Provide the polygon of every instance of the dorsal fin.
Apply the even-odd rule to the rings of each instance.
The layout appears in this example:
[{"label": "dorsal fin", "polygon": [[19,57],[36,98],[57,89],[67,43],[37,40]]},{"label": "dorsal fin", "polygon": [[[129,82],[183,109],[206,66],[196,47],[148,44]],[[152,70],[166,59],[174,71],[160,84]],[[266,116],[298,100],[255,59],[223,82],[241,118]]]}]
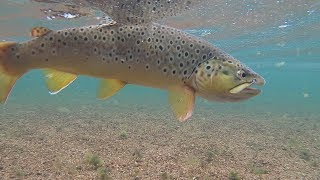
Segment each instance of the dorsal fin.
[{"label": "dorsal fin", "polygon": [[190,7],[198,3],[200,0],[107,0],[109,1],[103,0],[91,0],[87,1],[89,5],[95,7],[99,9],[106,14],[119,23],[128,24],[137,24],[144,23],[153,22],[166,17],[175,16],[180,13],[186,10],[190,9]]},{"label": "dorsal fin", "polygon": [[36,27],[32,28],[32,29],[30,33],[32,37],[40,37],[47,34],[48,33],[52,31],[53,30],[48,29],[44,27]]}]

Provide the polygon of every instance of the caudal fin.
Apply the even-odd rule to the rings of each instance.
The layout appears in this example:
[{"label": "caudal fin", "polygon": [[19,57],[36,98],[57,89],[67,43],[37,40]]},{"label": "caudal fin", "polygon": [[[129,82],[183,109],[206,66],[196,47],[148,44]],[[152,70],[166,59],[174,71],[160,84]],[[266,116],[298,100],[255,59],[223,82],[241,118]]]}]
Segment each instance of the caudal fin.
[{"label": "caudal fin", "polygon": [[17,80],[18,78],[22,76],[22,74],[16,73],[10,73],[10,71],[6,65],[7,63],[8,65],[9,58],[8,60],[10,49],[17,43],[9,42],[0,42],[0,101],[1,103],[5,103],[12,88]]}]

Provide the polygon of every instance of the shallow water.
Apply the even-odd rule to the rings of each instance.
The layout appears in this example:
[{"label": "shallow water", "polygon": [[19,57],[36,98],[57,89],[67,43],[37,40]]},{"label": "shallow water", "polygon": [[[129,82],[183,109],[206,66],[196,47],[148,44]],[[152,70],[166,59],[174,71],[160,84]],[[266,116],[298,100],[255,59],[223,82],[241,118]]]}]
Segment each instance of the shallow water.
[{"label": "shallow water", "polygon": [[[235,172],[244,179],[302,179],[320,179],[320,110],[320,85],[318,77],[320,73],[320,3],[316,1],[283,0],[279,1],[232,1],[222,0],[205,2],[183,16],[165,19],[162,23],[168,24],[205,39],[239,59],[264,77],[268,83],[262,89],[262,94],[247,101],[239,103],[216,103],[198,99],[193,117],[185,124],[176,122],[168,106],[165,91],[130,85],[106,102],[94,99],[98,82],[95,78],[81,77],[58,95],[53,96],[48,94],[40,70],[35,70],[27,74],[17,82],[6,104],[1,110],[0,121],[0,156],[0,179],[17,178],[76,178],[80,179],[97,178],[97,174],[84,162],[83,157],[89,151],[100,155],[105,167],[110,169],[109,176],[114,179],[153,178],[163,178],[163,172],[177,179],[189,179],[195,177],[199,179],[228,179],[231,172]],[[101,13],[84,6],[71,13],[68,9],[60,17],[52,18],[51,14],[46,14],[40,9],[64,8],[63,3],[56,5],[26,0],[8,0],[0,2],[0,40],[21,41],[30,39],[28,31],[34,26],[43,26],[55,29],[99,23],[98,17]],[[143,157],[141,163],[132,156],[136,149],[142,151]],[[206,162],[207,152],[212,150],[215,154],[212,162]],[[124,130],[129,136],[124,140],[118,137]],[[79,10],[85,16],[73,18]],[[55,145],[64,148],[50,151]],[[257,168],[268,171],[264,173],[256,172]],[[30,168],[26,162],[34,163]],[[50,152],[56,155],[51,158]]]}]

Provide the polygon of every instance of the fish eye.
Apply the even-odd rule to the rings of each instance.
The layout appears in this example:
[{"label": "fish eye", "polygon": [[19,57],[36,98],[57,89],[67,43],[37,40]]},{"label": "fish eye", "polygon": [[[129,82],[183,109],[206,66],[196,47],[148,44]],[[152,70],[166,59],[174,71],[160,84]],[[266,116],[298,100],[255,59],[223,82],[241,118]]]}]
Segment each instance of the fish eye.
[{"label": "fish eye", "polygon": [[244,79],[247,75],[244,71],[241,75]]},{"label": "fish eye", "polygon": [[243,78],[247,77],[247,73],[246,73],[243,71],[238,70],[240,71],[237,72],[238,76],[239,76]]}]

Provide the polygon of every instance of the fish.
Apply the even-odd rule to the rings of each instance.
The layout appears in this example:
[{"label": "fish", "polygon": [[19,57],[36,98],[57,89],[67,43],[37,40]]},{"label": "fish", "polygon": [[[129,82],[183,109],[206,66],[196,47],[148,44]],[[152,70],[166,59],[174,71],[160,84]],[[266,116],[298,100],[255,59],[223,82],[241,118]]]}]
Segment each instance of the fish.
[{"label": "fish", "polygon": [[57,94],[78,78],[79,75],[88,76],[101,79],[97,92],[97,99],[107,99],[114,95],[128,84],[132,84],[161,89],[168,91],[168,101],[175,117],[182,122],[190,118],[193,114],[196,96],[210,101],[227,102],[237,102],[245,100],[260,94],[261,90],[251,87],[255,85],[265,85],[264,78],[229,54],[201,38],[187,33],[182,30],[157,23],[157,21],[167,17],[174,16],[191,8],[198,1],[180,0],[160,0],[156,1],[142,0],[113,0],[107,1],[93,0],[87,2],[92,6],[98,8],[109,16],[109,20],[102,24],[58,30],[54,30],[43,27],[33,27],[31,33],[32,39],[24,42],[0,42],[0,103],[5,103],[16,81],[30,70],[39,69],[43,70],[45,82],[51,94]]}]

